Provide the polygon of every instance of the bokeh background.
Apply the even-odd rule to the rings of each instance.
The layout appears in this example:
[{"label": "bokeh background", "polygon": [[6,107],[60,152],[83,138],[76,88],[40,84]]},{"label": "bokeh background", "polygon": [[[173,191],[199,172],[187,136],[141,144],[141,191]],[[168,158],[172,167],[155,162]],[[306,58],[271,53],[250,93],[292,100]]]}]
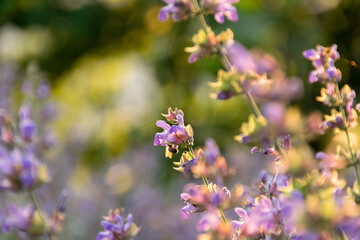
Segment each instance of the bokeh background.
[{"label": "bokeh background", "polygon": [[[43,160],[49,165],[53,181],[40,189],[40,196],[44,206],[49,211],[54,207],[58,195],[64,187],[70,191],[67,207],[67,216],[63,232],[58,239],[93,239],[102,228],[100,224],[101,218],[111,208],[123,207],[134,215],[135,222],[142,228],[136,239],[196,239],[196,216],[182,221],[180,210],[183,204],[179,196],[183,186],[188,180],[172,169],[172,161],[164,157],[164,149],[153,146],[153,136],[159,129],[154,125],[169,106],[184,109],[186,123],[191,123],[195,132],[195,145],[200,147],[208,136],[217,140],[223,154],[237,170],[236,180],[248,184],[266,164],[248,153],[248,147],[234,141],[233,136],[239,133],[239,126],[248,119],[249,109],[241,97],[233,98],[227,101],[218,101],[210,98],[208,82],[216,80],[216,74],[221,65],[218,59],[214,58],[199,61],[191,66],[187,61],[188,54],[184,52],[184,48],[192,45],[191,37],[199,28],[196,20],[191,19],[178,23],[167,21],[159,23],[157,19],[158,12],[164,4],[158,0],[1,0],[0,5],[0,75],[2,87],[11,82],[15,99],[30,63],[36,63],[45,74],[52,87],[52,99],[57,105],[57,117],[53,124],[58,139],[55,147]],[[218,25],[210,15],[206,18],[216,33],[227,28],[232,28],[236,39],[249,49],[256,47],[274,55],[288,76],[298,76],[304,81],[304,93],[302,98],[290,103],[296,114],[304,115],[315,109],[329,111],[314,100],[321,86],[308,84],[307,76],[312,67],[301,55],[302,51],[320,44],[326,46],[336,43],[342,58],[337,63],[343,74],[343,82],[350,82],[355,91],[360,89],[360,68],[348,62],[360,63],[360,0],[242,0],[236,4],[240,21]],[[327,135],[313,140],[312,146],[315,151],[327,144]],[[15,235],[0,235],[0,239],[15,239]],[[18,106],[14,103],[13,112],[16,116]],[[9,197],[26,202],[17,195]]]}]

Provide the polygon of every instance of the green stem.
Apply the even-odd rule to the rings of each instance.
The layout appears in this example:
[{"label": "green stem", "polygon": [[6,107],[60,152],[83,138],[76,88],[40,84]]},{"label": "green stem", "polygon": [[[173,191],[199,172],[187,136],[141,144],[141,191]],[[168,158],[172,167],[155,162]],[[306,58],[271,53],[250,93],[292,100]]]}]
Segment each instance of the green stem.
[{"label": "green stem", "polygon": [[209,185],[207,178],[204,176],[202,176],[202,179],[204,183],[206,186],[207,188]]},{"label": "green stem", "polygon": [[47,235],[50,240],[55,240],[52,235],[48,230],[46,225],[46,221],[43,215],[43,213],[41,205],[39,199],[35,190],[31,189],[30,188],[29,193],[30,197],[32,202],[34,205],[36,211],[38,212],[42,222],[43,222],[45,229],[45,231]]},{"label": "green stem", "polygon": [[[341,103],[339,107],[341,112],[344,123],[344,130],[346,134],[347,142],[352,163],[354,167],[357,179],[357,181],[360,187],[360,178],[359,171],[355,154],[354,154],[351,141],[349,134],[347,116],[346,118],[346,114],[343,103]],[[341,95],[338,84],[337,82],[335,85],[335,90],[337,95],[339,99],[341,99]]]},{"label": "green stem", "polygon": [[[227,221],[227,219],[222,209],[220,208],[218,208],[219,213],[221,218],[224,223],[228,222]],[[202,179],[207,188],[208,188],[209,184],[209,183],[206,177],[204,176],[202,176]]]},{"label": "green stem", "polygon": [[[194,11],[198,20],[200,27],[207,33],[210,29],[208,24],[207,23],[203,13],[197,1],[198,0],[192,0]],[[260,111],[257,105],[252,96],[249,92],[244,90],[244,93],[245,99],[254,115],[258,118],[262,116]],[[221,49],[218,49],[221,61],[227,71],[229,71],[233,69],[233,68],[230,62],[225,53],[222,52]]]}]

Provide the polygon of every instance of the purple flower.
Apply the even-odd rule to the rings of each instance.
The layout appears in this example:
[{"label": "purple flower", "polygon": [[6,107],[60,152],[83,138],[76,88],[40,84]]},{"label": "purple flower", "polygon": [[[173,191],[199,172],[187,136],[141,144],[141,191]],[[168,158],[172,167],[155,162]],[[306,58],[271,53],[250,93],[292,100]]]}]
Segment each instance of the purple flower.
[{"label": "purple flower", "polygon": [[236,3],[240,1],[238,0],[201,0],[201,5],[205,11],[205,12],[209,13],[214,14],[215,20],[219,23],[224,23],[225,19],[225,17],[229,20],[234,22],[238,20],[237,10],[236,7],[232,6],[233,3]]},{"label": "purple flower", "polygon": [[50,88],[49,84],[45,81],[44,81],[40,83],[37,89],[37,93],[38,97],[44,99],[42,98],[46,98],[48,97],[50,92]]},{"label": "purple flower", "polygon": [[8,232],[12,229],[14,229],[25,232],[28,231],[31,226],[31,222],[35,211],[34,207],[33,207],[29,205],[28,206],[24,208],[20,208],[13,204],[9,205],[5,212],[4,219],[2,223],[2,229],[4,233]]},{"label": "purple flower", "polygon": [[240,208],[236,208],[235,211],[239,217],[239,221],[232,221],[232,225],[235,233],[237,236],[254,237],[258,236],[260,230],[265,233],[274,233],[276,229],[276,220],[274,216],[274,212],[272,202],[269,198],[264,197],[257,199],[257,203],[256,203],[253,208],[248,214],[244,209]]},{"label": "purple flower", "polygon": [[316,159],[320,159],[322,160],[319,165],[323,175],[328,179],[332,178],[331,177],[331,170],[334,169],[340,169],[344,167],[344,162],[341,158],[340,156],[332,154],[327,154],[323,152],[318,152],[316,155]]},{"label": "purple flower", "polygon": [[174,125],[170,127],[165,121],[160,120],[156,122],[156,125],[165,130],[161,133],[156,133],[154,143],[155,146],[160,145],[164,146],[169,145],[177,145],[186,144],[189,139],[190,141],[190,136],[185,127],[184,124],[183,116],[181,115],[177,115],[178,125]]},{"label": "purple flower", "polygon": [[96,239],[97,240],[121,240],[130,239],[138,233],[139,229],[133,222],[133,219],[132,214],[128,214],[127,218],[125,220],[121,215],[122,211],[118,209],[114,210],[110,210],[109,212],[109,216],[103,218],[106,219],[102,221],[101,224],[104,228],[105,231],[99,233]]},{"label": "purple flower", "polygon": [[172,153],[177,153],[178,146],[187,147],[185,146],[193,145],[193,132],[192,127],[188,124],[185,128],[183,116],[182,114],[177,114],[176,118],[177,125],[173,125],[171,126],[164,121],[160,120],[156,122],[156,125],[164,130],[164,131],[160,133],[156,133],[154,141],[155,146],[159,145],[166,146],[166,150],[165,155],[170,158],[172,157]]},{"label": "purple flower", "polygon": [[28,106],[24,105],[20,108],[19,113],[20,121],[19,125],[20,131],[21,136],[24,141],[29,142],[32,140],[35,129],[35,125],[33,121],[31,119],[31,110]]},{"label": "purple flower", "polygon": [[187,218],[191,213],[198,212],[203,212],[203,211],[215,209],[223,205],[227,205],[227,204],[230,199],[230,191],[226,187],[220,188],[216,185],[211,183],[207,186],[203,185],[197,185],[190,183],[184,186],[185,193],[180,194],[181,199],[185,200],[186,206],[182,210],[182,214],[183,218]]},{"label": "purple flower", "polygon": [[21,120],[19,125],[20,131],[21,136],[24,141],[29,142],[32,140],[35,129],[35,125],[33,121],[30,119],[23,119],[25,120]]},{"label": "purple flower", "polygon": [[31,188],[36,187],[48,181],[49,181],[49,177],[46,166],[39,163],[33,153],[28,150],[23,152],[18,149],[14,149],[10,154],[4,147],[0,146],[0,174],[3,178],[0,183],[0,190],[10,190],[17,191]]},{"label": "purple flower", "polygon": [[162,0],[168,5],[162,8],[161,9],[158,18],[159,21],[164,21],[168,19],[170,14],[172,15],[173,22],[174,21],[179,21],[187,18],[189,14],[191,11],[191,0]]},{"label": "purple flower", "polygon": [[307,59],[311,61],[313,66],[314,66],[315,70],[311,71],[309,77],[309,82],[312,83],[319,81],[323,83],[330,82],[335,82],[333,81],[339,82],[341,79],[341,74],[340,70],[335,67],[334,62],[341,57],[337,51],[337,46],[338,45],[334,44],[330,47],[324,47],[319,45],[314,49],[310,49],[303,52],[303,56]]},{"label": "purple flower", "polygon": [[204,152],[206,159],[209,163],[209,164],[213,164],[220,155],[220,151],[219,148],[214,139],[210,138],[208,138],[205,143]]}]

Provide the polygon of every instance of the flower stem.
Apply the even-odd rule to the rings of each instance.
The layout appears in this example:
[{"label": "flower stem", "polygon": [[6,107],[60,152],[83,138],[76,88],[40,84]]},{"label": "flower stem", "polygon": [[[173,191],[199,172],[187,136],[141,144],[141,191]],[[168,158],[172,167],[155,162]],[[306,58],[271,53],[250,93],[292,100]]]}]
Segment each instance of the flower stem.
[{"label": "flower stem", "polygon": [[[355,154],[354,154],[352,145],[349,133],[348,127],[348,123],[347,119],[346,114],[343,103],[341,103],[339,107],[340,111],[341,111],[342,117],[344,121],[344,130],[346,135],[348,148],[349,148],[350,157],[351,157],[352,164],[354,167],[357,179],[357,181],[360,187],[360,178],[359,171]],[[341,99],[341,95],[338,84],[337,82],[335,85],[335,90],[337,95],[339,99]]]},{"label": "flower stem", "polygon": [[[210,28],[205,19],[203,12],[200,7],[197,1],[198,0],[192,0],[192,4],[195,12],[197,13],[196,16],[200,26],[207,34]],[[254,115],[258,118],[262,116],[262,115],[255,101],[250,92],[249,92],[245,90],[243,91],[244,93],[245,99]],[[226,70],[229,71],[233,69],[233,68],[226,54],[221,49],[217,49],[220,54],[220,59]]]},{"label": "flower stem", "polygon": [[54,238],[50,232],[49,232],[47,228],[45,219],[43,215],[42,208],[37,194],[35,190],[31,189],[30,188],[29,193],[30,197],[32,202],[34,206],[36,211],[38,212],[41,219],[45,227],[45,231],[47,235],[50,240],[54,240],[57,238]]}]

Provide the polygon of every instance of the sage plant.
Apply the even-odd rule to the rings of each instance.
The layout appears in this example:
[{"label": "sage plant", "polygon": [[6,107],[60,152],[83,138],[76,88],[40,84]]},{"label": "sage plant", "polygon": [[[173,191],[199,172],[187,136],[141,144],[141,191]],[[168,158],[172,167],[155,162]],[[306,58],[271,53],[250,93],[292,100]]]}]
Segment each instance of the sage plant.
[{"label": "sage plant", "polygon": [[[301,136],[292,135],[290,130],[277,122],[285,117],[286,103],[301,96],[302,84],[298,78],[287,78],[273,57],[261,52],[251,52],[235,41],[233,32],[229,29],[216,35],[207,23],[204,15],[213,14],[217,23],[223,23],[226,16],[229,21],[237,21],[236,9],[230,4],[238,1],[182,1],[165,1],[168,5],[162,8],[159,15],[159,20],[164,21],[171,15],[174,21],[184,20],[192,17],[198,20],[201,29],[193,37],[194,46],[185,49],[190,55],[187,62],[194,63],[210,56],[218,56],[223,64],[224,69],[219,70],[217,82],[209,84],[213,91],[212,97],[219,100],[225,100],[238,95],[243,95],[252,112],[248,121],[241,124],[241,134],[234,137],[242,144],[252,145],[251,153],[273,159],[274,174],[269,174],[266,170],[261,171],[251,187],[238,183],[232,189],[224,186],[223,178],[229,174],[234,175],[213,140],[208,140],[206,147],[193,149],[195,134],[190,126],[185,128],[183,120],[184,112],[178,109],[173,110],[169,107],[169,113],[164,115],[172,126],[161,120],[155,124],[165,130],[156,134],[154,144],[166,147],[165,157],[173,158],[180,150],[179,145],[184,151],[178,156],[179,161],[174,162],[174,169],[181,172],[187,177],[202,178],[204,185],[192,183],[185,185],[181,198],[186,203],[181,211],[183,218],[189,218],[194,213],[203,215],[196,228],[200,232],[198,239],[356,239],[360,237],[360,209],[358,205],[360,198],[358,164],[358,154],[350,139],[349,128],[357,125],[357,113],[354,107],[355,91],[345,84],[340,90],[338,84],[341,79],[341,72],[335,65],[335,61],[340,58],[336,45],[308,50],[303,52],[304,57],[312,61],[315,70],[310,73],[309,78],[310,83],[319,82],[325,85],[317,99],[332,108],[331,115],[325,115],[322,122],[318,114],[310,115],[301,132]],[[344,130],[347,140],[348,152],[339,147],[336,153],[319,152],[312,157],[313,161],[320,160],[317,168],[309,172],[293,172],[292,166],[298,158],[303,161],[300,148],[309,147],[305,137],[310,134],[322,134],[329,128]],[[344,192],[346,181],[339,176],[338,171],[348,167],[354,167],[357,179],[353,187]],[[268,101],[259,109],[256,100]]]}]

